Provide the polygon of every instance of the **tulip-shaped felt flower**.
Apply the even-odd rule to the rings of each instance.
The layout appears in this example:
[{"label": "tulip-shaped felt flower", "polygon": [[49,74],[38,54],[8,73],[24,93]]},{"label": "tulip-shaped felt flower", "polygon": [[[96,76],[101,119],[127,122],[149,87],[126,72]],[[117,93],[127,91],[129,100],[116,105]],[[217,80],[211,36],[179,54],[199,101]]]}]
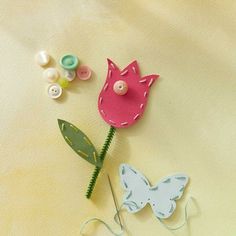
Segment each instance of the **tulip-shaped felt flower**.
[{"label": "tulip-shaped felt flower", "polygon": [[147,103],[149,92],[151,86],[160,75],[150,75],[142,77],[140,75],[139,68],[137,62],[135,61],[128,65],[125,69],[121,70],[110,60],[108,58],[108,71],[106,80],[98,99],[98,108],[102,117],[110,126],[110,128],[105,142],[99,155],[94,146],[87,136],[79,129],[70,123],[62,120],[58,120],[63,137],[76,153],[92,164],[96,166],[89,185],[86,195],[87,198],[90,198],[94,188],[96,181],[101,169],[107,152],[115,132],[116,128],[125,128],[134,124],[140,118],[144,111]]},{"label": "tulip-shaped felt flower", "polygon": [[121,72],[119,69],[112,61],[108,59],[108,72],[106,81],[104,86],[99,96],[98,103],[99,111],[104,120],[109,124],[114,127],[119,128],[127,127],[133,125],[140,117],[143,113],[147,103],[149,91],[151,86],[155,81],[158,77],[158,75],[150,75],[142,77],[140,75],[139,68],[137,62],[135,61],[130,64],[124,69]]}]

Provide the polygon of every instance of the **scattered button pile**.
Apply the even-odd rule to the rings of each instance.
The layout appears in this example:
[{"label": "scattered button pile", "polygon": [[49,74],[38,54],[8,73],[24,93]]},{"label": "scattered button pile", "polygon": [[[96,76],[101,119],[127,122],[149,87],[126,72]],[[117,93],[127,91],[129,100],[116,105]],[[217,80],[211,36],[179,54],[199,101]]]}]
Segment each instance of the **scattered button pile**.
[{"label": "scattered button pile", "polygon": [[[66,89],[69,85],[69,83],[73,81],[76,77],[81,80],[88,80],[91,78],[92,72],[90,68],[88,66],[82,65],[79,66],[79,60],[77,56],[70,54],[65,54],[60,58],[59,63],[63,70],[61,74],[58,69],[53,67],[49,67],[44,69],[43,73],[43,77],[46,81],[50,83],[48,87],[47,88],[47,93],[50,98],[55,99],[59,98],[62,94],[63,93],[63,89]],[[42,67],[46,67],[50,62],[51,56],[45,51],[39,51],[35,56],[36,63]]]}]

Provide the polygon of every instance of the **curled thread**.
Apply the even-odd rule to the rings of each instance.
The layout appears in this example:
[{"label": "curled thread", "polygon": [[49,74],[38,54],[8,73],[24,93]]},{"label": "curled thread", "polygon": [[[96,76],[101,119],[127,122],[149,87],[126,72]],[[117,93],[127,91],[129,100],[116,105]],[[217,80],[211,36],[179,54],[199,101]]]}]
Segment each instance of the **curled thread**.
[{"label": "curled thread", "polygon": [[83,224],[80,231],[80,235],[84,235],[83,232],[86,225],[92,222],[96,222],[96,221],[102,224],[109,230],[112,235],[117,236],[121,236],[125,233],[124,232],[122,229],[121,232],[117,233],[113,231],[111,227],[104,221],[98,218],[92,218],[90,219],[83,223]]},{"label": "curled thread", "polygon": [[107,223],[99,218],[94,217],[94,218],[89,219],[83,223],[81,227],[80,228],[80,235],[84,235],[83,232],[86,226],[92,222],[98,222],[104,225],[112,235],[117,236],[121,236],[123,235],[125,231],[125,227],[119,222],[118,218],[118,214],[120,213],[122,209],[125,204],[123,203],[118,210],[114,216],[114,220],[116,224],[120,225],[121,229],[121,231],[119,232],[115,232],[108,223]]},{"label": "curled thread", "polygon": [[[101,152],[99,156],[100,160],[103,162],[105,158],[105,157],[110,145],[116,130],[115,127],[111,126],[110,127],[109,132],[104,144]],[[95,167],[95,169],[92,175],[88,188],[86,193],[86,197],[89,199],[91,196],[96,183],[96,181],[101,169],[100,167]]]},{"label": "curled thread", "polygon": [[158,218],[160,222],[161,222],[164,227],[170,231],[175,231],[183,227],[188,221],[189,216],[188,215],[188,206],[191,200],[193,201],[195,199],[191,196],[190,196],[185,206],[184,211],[184,219],[183,223],[177,226],[173,227],[166,224],[164,222],[162,219]]},{"label": "curled thread", "polygon": [[[109,230],[112,235],[116,236],[120,236],[124,234],[126,230],[122,223],[122,225],[120,225],[120,224],[118,220],[118,215],[124,208],[127,204],[127,203],[124,202],[119,208],[117,213],[114,216],[114,220],[116,223],[117,224],[121,226],[121,230],[119,233],[114,232],[114,230],[104,221],[98,218],[92,218],[88,220],[83,223],[80,229],[80,235],[83,235],[83,232],[85,228],[88,224],[92,222],[96,222],[96,221],[102,224]],[[175,231],[182,228],[188,221],[189,216],[188,215],[188,210],[189,202],[194,199],[192,196],[190,196],[185,206],[184,215],[184,222],[181,224],[177,226],[173,227],[170,226],[165,224],[165,223],[162,219],[158,218],[161,223],[167,230],[171,231]],[[131,205],[138,208],[137,204],[135,202],[131,201],[130,200],[129,205]]]}]

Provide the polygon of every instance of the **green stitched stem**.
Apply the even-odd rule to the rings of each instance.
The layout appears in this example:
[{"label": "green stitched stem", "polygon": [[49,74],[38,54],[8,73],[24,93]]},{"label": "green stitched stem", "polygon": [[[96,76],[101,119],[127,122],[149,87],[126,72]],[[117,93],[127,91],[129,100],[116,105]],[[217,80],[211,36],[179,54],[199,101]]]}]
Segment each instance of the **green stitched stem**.
[{"label": "green stitched stem", "polygon": [[[116,130],[115,127],[111,126],[110,127],[109,132],[106,139],[101,152],[99,156],[100,160],[103,162],[105,158],[105,157],[110,145]],[[95,169],[92,176],[86,193],[86,197],[89,199],[91,196],[96,183],[96,181],[101,169],[100,167],[95,167]]]}]

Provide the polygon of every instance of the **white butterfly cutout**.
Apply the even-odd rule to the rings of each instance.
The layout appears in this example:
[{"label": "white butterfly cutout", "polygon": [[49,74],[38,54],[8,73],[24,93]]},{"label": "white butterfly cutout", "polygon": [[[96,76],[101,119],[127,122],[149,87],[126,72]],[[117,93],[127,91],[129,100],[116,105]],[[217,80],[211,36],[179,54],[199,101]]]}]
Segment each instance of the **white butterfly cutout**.
[{"label": "white butterfly cutout", "polygon": [[139,211],[146,206],[147,203],[149,203],[156,217],[161,219],[165,219],[171,216],[176,208],[176,204],[175,200],[177,200],[181,197],[186,186],[188,182],[188,177],[184,174],[180,173],[169,176],[163,179],[155,186],[151,187],[147,179],[138,171],[132,167],[126,164],[121,164],[119,169],[122,186],[126,191],[124,197],[123,204],[130,213],[135,213]]}]

